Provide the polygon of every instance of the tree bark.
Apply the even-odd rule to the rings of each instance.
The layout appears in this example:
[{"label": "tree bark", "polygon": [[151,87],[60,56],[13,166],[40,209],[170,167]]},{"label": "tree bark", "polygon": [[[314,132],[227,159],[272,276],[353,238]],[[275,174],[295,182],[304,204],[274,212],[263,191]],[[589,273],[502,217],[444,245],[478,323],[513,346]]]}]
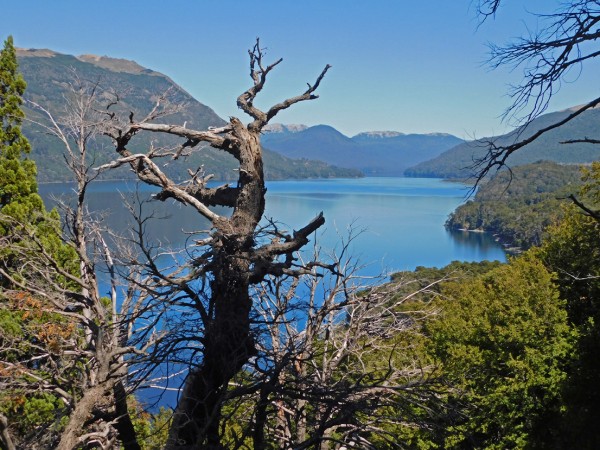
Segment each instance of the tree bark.
[{"label": "tree bark", "polygon": [[261,149],[257,132],[249,131],[237,119],[231,118],[233,134],[240,144],[239,150],[240,172],[238,191],[234,212],[229,219],[222,219],[216,223],[214,254],[212,265],[214,279],[210,282],[211,302],[214,306],[214,315],[205,330],[203,360],[199,368],[192,371],[187,378],[182,395],[175,413],[166,449],[221,449],[219,427],[221,406],[229,382],[256,352],[250,328],[250,316],[252,301],[249,295],[250,264],[247,257],[254,245],[254,232],[264,212],[265,203],[264,196],[265,190]]},{"label": "tree bark", "polygon": [[78,439],[85,426],[86,421],[90,418],[92,411],[95,406],[103,403],[103,398],[107,391],[106,385],[96,385],[85,391],[82,398],[78,402],[69,418],[69,421],[65,429],[61,434],[61,438],[56,450],[73,450],[79,444]]},{"label": "tree bark", "polygon": [[127,396],[125,388],[123,385],[122,381],[118,381],[115,385],[113,389],[115,400],[115,410],[117,418],[117,422],[115,426],[119,435],[119,438],[123,446],[124,450],[141,450],[141,446],[138,444],[136,433],[127,408]]},{"label": "tree bark", "polygon": [[[324,223],[322,213],[306,226],[290,235],[274,231],[271,243],[257,246],[255,234],[265,209],[265,187],[260,133],[264,126],[279,112],[298,102],[316,99],[315,92],[330,66],[326,66],[313,85],[309,84],[304,93],[280,102],[264,113],[254,106],[254,98],[262,90],[268,74],[281,60],[267,66],[263,65],[263,53],[258,38],[254,47],[249,51],[252,86],[237,98],[238,107],[254,119],[248,126],[233,116],[227,126],[203,131],[189,130],[184,126],[150,123],[161,115],[157,105],[142,121],[134,122],[132,112],[125,127],[120,121],[106,132],[115,142],[119,160],[101,167],[103,169],[129,164],[143,182],[159,187],[162,191],[155,196],[161,200],[172,198],[197,210],[200,215],[211,221],[212,228],[201,270],[202,276],[210,276],[208,305],[199,306],[203,329],[201,334],[202,358],[198,365],[191,365],[170,428],[166,449],[222,449],[220,434],[221,409],[226,398],[229,382],[257,352],[251,328],[252,300],[249,293],[250,286],[260,282],[268,275],[294,275],[307,272],[308,268],[296,269],[292,254],[308,242],[307,237]],[[194,146],[202,141],[233,156],[239,163],[237,187],[223,186],[217,189],[208,188],[192,174],[188,183],[175,183],[167,177],[153,160],[156,155],[130,152],[127,148],[132,137],[140,131],[164,133],[186,138],[185,146]],[[189,286],[182,288],[182,281],[166,277],[156,268],[155,275],[176,290],[193,291]],[[230,218],[219,215],[208,207],[216,205],[234,207]]]},{"label": "tree bark", "polygon": [[0,445],[3,450],[17,450],[13,443],[8,430],[8,419],[4,415],[0,414]]}]

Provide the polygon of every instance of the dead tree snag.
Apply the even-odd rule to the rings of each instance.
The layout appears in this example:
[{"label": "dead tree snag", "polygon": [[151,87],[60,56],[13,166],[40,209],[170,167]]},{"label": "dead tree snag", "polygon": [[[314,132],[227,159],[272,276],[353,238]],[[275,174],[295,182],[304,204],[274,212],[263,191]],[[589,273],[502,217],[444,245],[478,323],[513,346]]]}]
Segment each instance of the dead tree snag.
[{"label": "dead tree snag", "polygon": [[[280,112],[299,102],[316,99],[315,92],[330,66],[326,66],[313,84],[300,95],[282,101],[265,112],[254,106],[254,100],[263,88],[269,74],[282,60],[266,66],[263,61],[264,52],[258,40],[249,52],[252,86],[238,97],[237,105],[253,119],[247,126],[233,116],[226,127],[204,131],[191,130],[182,126],[153,123],[159,114],[160,104],[144,119],[135,122],[133,113],[125,124],[119,124],[115,119],[107,133],[114,141],[119,158],[107,166],[114,167],[128,164],[142,181],[160,188],[156,198],[160,200],[172,199],[193,208],[211,223],[211,231],[199,242],[203,248],[198,257],[182,263],[187,266],[172,274],[165,274],[153,264],[148,270],[156,272],[157,289],[153,292],[178,291],[196,311],[198,342],[201,355],[190,367],[174,416],[167,448],[221,448],[220,430],[221,408],[228,384],[256,352],[250,321],[253,300],[249,292],[251,285],[261,282],[268,275],[303,273],[311,268],[296,263],[293,254],[308,242],[308,236],[324,224],[324,217],[320,214],[303,228],[288,235],[272,229],[268,243],[257,238],[257,230],[265,209],[265,185],[260,134],[267,123]],[[239,163],[237,186],[224,185],[216,188],[207,187],[205,178],[192,175],[185,183],[177,183],[166,175],[155,161],[157,155],[151,151],[135,154],[128,149],[130,141],[136,134],[144,132],[163,133],[186,139],[183,146],[198,150],[199,143],[206,143],[233,156]],[[229,217],[213,212],[213,205],[233,208]],[[200,278],[208,280],[208,288],[199,293]],[[174,151],[174,159],[180,154]]]}]

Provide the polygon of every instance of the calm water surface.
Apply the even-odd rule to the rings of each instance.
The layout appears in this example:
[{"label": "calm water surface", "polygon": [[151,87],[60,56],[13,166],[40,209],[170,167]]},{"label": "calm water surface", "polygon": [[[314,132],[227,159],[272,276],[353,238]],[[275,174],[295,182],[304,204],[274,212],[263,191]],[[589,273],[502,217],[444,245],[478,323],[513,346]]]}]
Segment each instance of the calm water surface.
[{"label": "calm water surface", "polygon": [[[362,273],[366,275],[375,275],[384,271],[411,270],[418,266],[442,266],[454,260],[470,261],[491,260],[505,260],[505,255],[501,247],[488,234],[447,231],[443,226],[448,214],[464,201],[466,192],[465,186],[436,179],[404,178],[365,178],[355,179],[284,181],[268,182],[266,217],[272,217],[289,230],[301,228],[322,210],[327,221],[318,238],[323,249],[331,249],[339,246],[340,236],[347,237],[349,225],[362,232],[352,245],[352,252],[366,267]],[[186,235],[181,233],[206,229],[209,225],[191,209],[173,203],[152,202],[142,206],[145,212],[154,214],[157,218],[149,228],[151,238],[165,245],[180,247],[184,244]],[[135,200],[136,182],[99,182],[92,185],[89,194],[91,208],[104,214],[109,225],[118,230],[125,230],[131,226],[129,215],[123,205],[123,198]],[[40,192],[45,200],[52,202],[51,197],[72,194],[72,187],[67,184],[40,185]],[[153,188],[139,185],[140,197],[145,199]]]},{"label": "calm water surface", "polygon": [[411,270],[418,266],[442,266],[454,260],[472,261],[489,260],[505,260],[505,255],[501,247],[487,234],[449,231],[444,228],[444,223],[450,213],[464,201],[467,191],[465,185],[446,182],[438,179],[400,178],[364,178],[360,179],[273,182],[269,184],[267,213],[297,227],[318,211],[323,211],[326,218],[326,229],[323,239],[323,246],[332,248],[339,241],[338,234],[346,236],[349,224],[363,231],[354,244],[353,253],[370,266],[366,269],[371,275],[386,270]]},{"label": "calm water surface", "polygon": [[[266,217],[272,217],[284,224],[288,230],[301,228],[322,210],[326,218],[324,229],[319,232],[320,245],[325,249],[339,246],[340,236],[347,237],[349,224],[362,232],[352,244],[351,253],[367,266],[360,273],[368,277],[397,270],[410,270],[418,266],[442,266],[454,260],[473,261],[486,260],[506,260],[502,248],[486,234],[448,231],[443,226],[448,214],[464,201],[466,190],[464,186],[435,179],[393,178],[365,178],[340,180],[283,181],[268,183]],[[173,204],[153,201],[143,206],[145,213],[153,213],[156,219],[148,225],[149,238],[162,245],[182,248],[185,243],[186,232],[208,229],[209,225],[206,220],[200,220],[192,209]],[[89,192],[90,209],[105,217],[107,224],[122,234],[131,226],[130,216],[124,205],[124,199],[131,201],[141,198],[148,198],[153,189],[139,185],[139,196],[135,196],[136,186],[134,182],[100,182],[92,185]],[[141,400],[155,406],[175,406],[177,402],[177,391],[150,390],[139,393]],[[50,184],[39,186],[44,199],[51,203],[53,197],[72,194],[72,186],[67,184]],[[178,388],[181,378],[171,378],[170,385]]]}]

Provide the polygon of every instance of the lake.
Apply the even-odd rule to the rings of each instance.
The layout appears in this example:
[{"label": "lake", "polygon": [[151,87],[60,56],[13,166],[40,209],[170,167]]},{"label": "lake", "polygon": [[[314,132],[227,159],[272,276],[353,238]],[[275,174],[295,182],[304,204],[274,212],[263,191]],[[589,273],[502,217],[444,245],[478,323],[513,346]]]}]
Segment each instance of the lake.
[{"label": "lake", "polygon": [[[488,234],[445,230],[444,223],[449,214],[464,201],[468,189],[465,185],[426,178],[380,178],[369,177],[360,179],[297,180],[268,182],[266,217],[272,217],[289,230],[301,228],[320,212],[324,213],[327,223],[317,236],[323,249],[332,249],[339,245],[341,237],[347,237],[349,225],[362,231],[350,248],[352,252],[365,266],[361,273],[368,276],[399,270],[411,270],[418,266],[443,266],[454,260],[469,261],[495,260],[505,261],[505,254],[501,246]],[[168,202],[164,203],[155,201],[144,205],[144,211],[165,219],[158,219],[148,228],[151,238],[165,245],[180,247],[184,244],[186,235],[181,232],[205,229],[209,226],[192,209]],[[137,186],[135,182],[111,182],[92,183],[89,192],[90,208],[105,214],[108,225],[121,232],[131,226],[128,213],[123,206],[123,198],[132,199]],[[52,197],[72,192],[72,185],[59,183],[40,185],[40,194],[52,205]],[[140,197],[146,198],[155,189],[139,184]]]},{"label": "lake", "polygon": [[[363,230],[351,245],[351,253],[365,265],[358,273],[365,276],[374,276],[399,270],[411,270],[418,266],[443,266],[454,260],[470,261],[491,260],[505,260],[505,254],[500,245],[488,234],[451,231],[444,229],[445,218],[466,199],[467,187],[461,184],[445,182],[438,179],[398,178],[365,178],[361,179],[340,179],[268,182],[266,217],[271,217],[284,224],[280,228],[299,229],[323,210],[327,224],[317,233],[322,249],[332,249],[339,245],[340,239],[348,236],[347,230],[350,224],[357,230]],[[183,247],[187,235],[181,232],[207,229],[210,224],[191,209],[169,202],[165,203],[154,201],[143,206],[146,213],[153,213],[157,219],[148,226],[149,237],[164,246]],[[140,197],[145,199],[157,189],[131,182],[98,182],[90,185],[89,194],[90,209],[104,216],[108,226],[123,234],[131,224],[130,216],[124,205],[124,198],[133,201],[137,189]],[[177,401],[177,391],[149,390],[139,392],[140,398],[149,404],[174,406]],[[72,184],[47,184],[40,186],[40,192],[50,206],[53,202],[51,197],[72,194]]]}]

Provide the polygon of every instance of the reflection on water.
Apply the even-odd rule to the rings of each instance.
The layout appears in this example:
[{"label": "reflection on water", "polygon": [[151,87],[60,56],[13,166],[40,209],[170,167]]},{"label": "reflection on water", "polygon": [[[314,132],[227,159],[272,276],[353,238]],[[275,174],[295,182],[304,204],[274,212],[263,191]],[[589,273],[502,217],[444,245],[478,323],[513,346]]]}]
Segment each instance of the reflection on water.
[{"label": "reflection on water", "polygon": [[[500,245],[487,234],[446,230],[443,225],[448,215],[463,201],[466,190],[464,186],[435,179],[395,178],[365,178],[361,179],[335,180],[280,181],[268,183],[266,217],[272,217],[290,229],[297,229],[303,226],[322,210],[327,224],[319,233],[320,245],[326,249],[333,249],[347,233],[349,225],[363,232],[350,249],[367,266],[362,272],[366,275],[375,275],[384,271],[412,269],[417,266],[442,266],[454,260],[477,261],[486,259],[505,261],[505,255]],[[97,182],[89,190],[90,209],[101,215],[108,226],[122,234],[126,234],[133,224],[130,214],[124,204],[124,199],[154,217],[147,225],[148,236],[158,244],[171,247],[183,247],[190,233],[208,229],[209,223],[192,209],[169,201],[144,203],[156,189],[130,182]],[[72,186],[67,184],[40,185],[40,192],[46,201],[52,203],[51,197],[72,195]],[[217,213],[226,214],[227,210],[221,209]]]},{"label": "reflection on water", "polygon": [[[457,255],[457,260],[463,259],[460,255],[464,253],[469,256],[476,255],[475,260],[489,259],[487,255],[495,253],[500,248],[500,244],[493,238],[493,236],[487,233],[458,230],[447,230],[455,246],[455,251]],[[504,259],[497,258],[503,261]]]}]

